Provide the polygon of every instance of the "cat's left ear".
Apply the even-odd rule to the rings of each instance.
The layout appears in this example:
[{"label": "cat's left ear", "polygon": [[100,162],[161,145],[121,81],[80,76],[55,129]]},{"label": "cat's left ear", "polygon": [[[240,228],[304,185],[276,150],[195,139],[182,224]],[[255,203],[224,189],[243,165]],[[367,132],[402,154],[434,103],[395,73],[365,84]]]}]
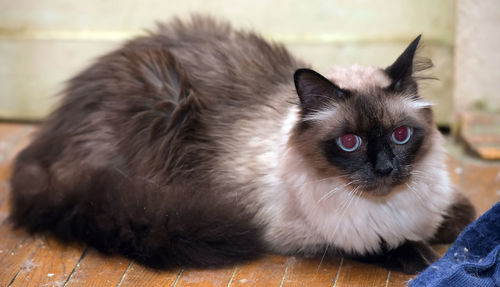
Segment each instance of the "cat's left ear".
[{"label": "cat's left ear", "polygon": [[414,57],[420,40],[422,35],[420,35],[414,39],[405,50],[397,59],[394,63],[385,69],[386,72],[392,81],[392,83],[388,88],[393,90],[406,89],[408,85],[416,85],[412,78]]},{"label": "cat's left ear", "polygon": [[294,81],[297,93],[299,97],[302,109],[305,113],[317,111],[334,101],[344,99],[348,96],[348,92],[340,88],[332,82],[315,71],[308,69],[298,69],[294,75]]}]

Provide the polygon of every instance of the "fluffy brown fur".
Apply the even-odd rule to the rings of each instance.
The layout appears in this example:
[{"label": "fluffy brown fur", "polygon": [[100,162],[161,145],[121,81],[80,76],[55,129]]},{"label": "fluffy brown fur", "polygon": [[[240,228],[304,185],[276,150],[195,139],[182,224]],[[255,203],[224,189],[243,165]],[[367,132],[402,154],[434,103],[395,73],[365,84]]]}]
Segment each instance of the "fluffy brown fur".
[{"label": "fluffy brown fur", "polygon": [[[427,240],[453,237],[472,219],[468,200],[454,200],[441,159],[440,138],[434,125],[430,108],[418,95],[413,57],[419,39],[388,69],[368,69],[347,81],[337,72],[327,79],[305,68],[305,64],[292,57],[282,45],[268,43],[254,33],[234,30],[227,24],[201,17],[194,17],[189,24],[176,20],[143,37],[132,40],[119,49],[103,57],[69,82],[60,106],[43,124],[33,141],[16,159],[12,179],[12,221],[32,232],[51,232],[64,240],[82,240],[104,252],[121,253],[153,267],[188,266],[214,266],[251,258],[264,251],[322,253],[324,246],[356,256],[388,252],[391,262],[408,272],[414,272],[430,263]],[[342,192],[357,204],[381,206],[387,203],[392,211],[387,224],[401,224],[389,229],[399,233],[374,236],[378,231],[374,226],[366,226],[361,214],[358,219],[334,215],[314,215],[316,211],[347,213],[349,217],[358,207],[336,203],[336,197],[328,198],[330,188],[351,186],[350,180],[356,180],[356,189],[345,188]],[[429,186],[442,181],[444,186],[437,194],[431,209],[417,204],[411,219],[397,220],[404,205],[416,200],[404,186],[416,178],[424,182],[422,196],[431,196]],[[398,124],[412,125],[415,139],[407,145],[394,147],[391,153],[381,138]],[[344,133],[355,131],[367,139],[356,157],[338,151],[334,140]],[[417,166],[426,164],[436,155],[437,178],[420,179]],[[387,164],[389,154],[397,157],[394,175],[379,174],[381,164]],[[359,238],[353,246],[343,238],[351,237],[349,226],[353,226]],[[329,227],[328,220],[340,223],[339,232]],[[310,196],[317,199],[318,208],[307,205]],[[307,190],[302,187],[310,180],[319,183]],[[366,232],[366,237],[358,232],[365,227],[375,228]],[[407,194],[410,202],[397,198]],[[328,181],[335,176],[343,178]]]}]

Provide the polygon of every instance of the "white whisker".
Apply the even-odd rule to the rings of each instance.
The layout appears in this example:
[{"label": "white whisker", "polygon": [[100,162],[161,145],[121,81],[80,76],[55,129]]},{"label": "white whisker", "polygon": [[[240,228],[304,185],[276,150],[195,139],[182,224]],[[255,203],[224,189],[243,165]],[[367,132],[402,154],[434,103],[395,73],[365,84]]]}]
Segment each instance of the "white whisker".
[{"label": "white whisker", "polygon": [[317,272],[319,272],[320,267],[326,255],[329,245],[328,244],[325,248],[325,251],[324,251],[321,259],[318,265]]},{"label": "white whisker", "polygon": [[340,218],[337,219],[338,221],[335,228],[333,232],[333,236],[335,236],[340,224],[344,217],[351,204],[356,197],[358,197],[357,195],[358,189],[359,191],[359,186],[358,186],[349,193],[350,195],[349,199],[345,201],[348,203],[346,205],[342,207],[342,212]]},{"label": "white whisker", "polygon": [[329,191],[319,199],[317,203],[319,204],[322,201],[329,198],[334,194],[336,193],[341,189],[354,183],[358,183],[360,181],[358,180],[353,180],[345,184],[335,188]]},{"label": "white whisker", "polygon": [[307,182],[304,183],[299,186],[300,187],[307,184],[317,183],[332,179],[342,178],[346,178],[348,176],[344,175],[340,175],[338,176],[328,177],[316,180],[314,180]]},{"label": "white whisker", "polygon": [[[410,190],[411,191],[414,193],[421,202],[421,203],[425,205],[425,201],[415,188],[410,185],[411,184],[406,183],[405,184]],[[414,183],[413,180],[412,183]]]}]

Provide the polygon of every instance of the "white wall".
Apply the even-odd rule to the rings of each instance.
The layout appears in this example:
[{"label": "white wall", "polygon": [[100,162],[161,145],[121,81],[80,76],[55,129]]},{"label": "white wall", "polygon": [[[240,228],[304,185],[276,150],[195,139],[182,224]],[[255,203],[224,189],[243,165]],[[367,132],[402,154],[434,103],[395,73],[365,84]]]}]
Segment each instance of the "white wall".
[{"label": "white wall", "polygon": [[457,0],[457,7],[456,34],[455,72],[455,89],[454,93],[455,103],[455,110],[458,112],[471,109],[479,109],[500,112],[500,1],[496,0]]}]

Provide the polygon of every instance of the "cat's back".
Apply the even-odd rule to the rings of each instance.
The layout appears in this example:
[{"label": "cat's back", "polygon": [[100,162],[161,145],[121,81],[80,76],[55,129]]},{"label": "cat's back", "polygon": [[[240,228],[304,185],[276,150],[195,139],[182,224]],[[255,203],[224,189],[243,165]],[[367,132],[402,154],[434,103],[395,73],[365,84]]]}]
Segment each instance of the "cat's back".
[{"label": "cat's back", "polygon": [[281,84],[291,84],[294,72],[297,68],[304,67],[304,64],[294,58],[283,45],[270,42],[254,32],[236,30],[228,23],[216,20],[210,17],[196,15],[187,21],[177,19],[164,24],[159,24],[157,30],[152,32],[150,36],[130,42],[128,46],[140,49],[145,46],[159,46],[163,49],[167,49],[180,63],[194,87],[204,94],[216,94],[220,97],[233,95],[229,97],[234,99],[236,91],[242,101],[246,96],[251,96],[253,102],[272,94],[273,90]]}]

